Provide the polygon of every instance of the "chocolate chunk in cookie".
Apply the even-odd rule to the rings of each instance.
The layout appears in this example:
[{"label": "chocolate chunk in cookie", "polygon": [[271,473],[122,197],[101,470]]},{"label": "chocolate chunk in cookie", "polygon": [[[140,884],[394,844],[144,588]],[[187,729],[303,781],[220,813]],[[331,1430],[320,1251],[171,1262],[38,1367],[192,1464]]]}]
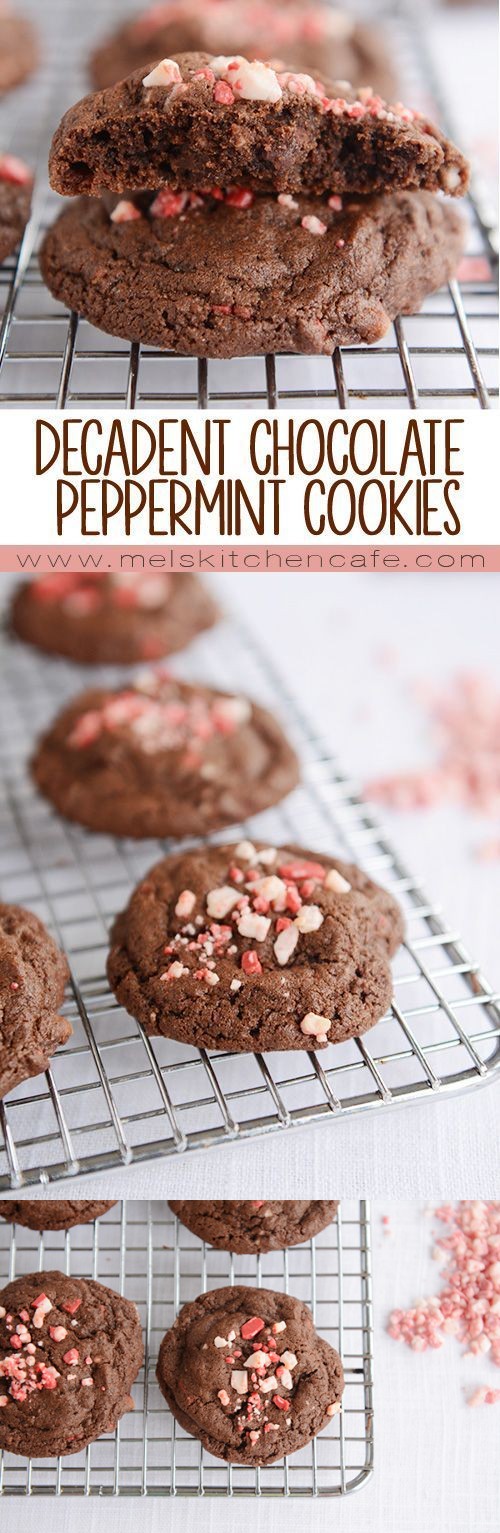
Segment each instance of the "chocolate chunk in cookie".
[{"label": "chocolate chunk in cookie", "polygon": [[0,1450],[34,1459],[76,1453],[101,1435],[114,1430],[119,1418],[133,1407],[130,1391],[143,1359],[142,1330],[135,1305],[98,1282],[69,1277],[58,1271],[36,1272],[18,1277],[0,1293]]},{"label": "chocolate chunk in cookie", "polygon": [[463,248],[464,226],[454,206],[427,193],[400,193],[357,201],[335,195],[324,201],[281,193],[278,198],[254,197],[251,192],[234,189],[224,196],[163,192],[147,206],[125,198],[113,210],[97,199],[81,200],[65,209],[47,235],[40,255],[43,277],[54,296],[108,333],[184,354],[223,358],[272,352],[331,353],[335,346],[378,342],[398,313],[415,313],[427,296],[452,276]]},{"label": "chocolate chunk in cookie", "polygon": [[0,262],[4,260],[17,246],[22,236],[30,211],[33,182],[31,173],[23,161],[12,155],[0,155]]},{"label": "chocolate chunk in cookie", "polygon": [[345,1382],[340,1355],[316,1332],[309,1308],[297,1298],[263,1288],[230,1287],[209,1292],[184,1306],[175,1323],[161,1343],[157,1369],[158,1382],[171,1411],[184,1429],[200,1440],[209,1453],[226,1461],[256,1466],[269,1464],[305,1446],[338,1412]]},{"label": "chocolate chunk in cookie", "polygon": [[1,0],[0,9],[0,96],[15,87],[21,84],[33,74],[39,63],[39,50],[36,32],[30,20],[12,11],[8,0]]},{"label": "chocolate chunk in cookie", "polygon": [[218,616],[216,607],[202,583],[192,574],[151,573],[95,574],[82,572],[74,574],[50,574],[22,584],[15,594],[11,612],[11,625],[17,635],[45,652],[65,656],[82,664],[107,663],[131,664],[139,660],[154,660],[183,648],[200,632],[213,624]]},{"label": "chocolate chunk in cookie", "polygon": [[180,55],[134,72],[127,80],[83,99],[67,112],[54,136],[49,163],[51,184],[58,193],[97,195],[106,191],[156,190],[166,184],[182,190],[242,186],[257,192],[370,193],[401,189],[443,190],[457,196],[466,189],[469,168],[461,152],[423,116],[400,104],[390,106],[368,88],[358,93],[346,84],[293,73],[243,58],[199,53]]},{"label": "chocolate chunk in cookie", "polygon": [[396,85],[388,39],[382,31],[329,4],[308,4],[301,0],[280,6],[267,0],[206,0],[203,6],[196,0],[166,0],[165,4],[155,4],[139,15],[125,21],[92,53],[91,74],[94,86],[99,89],[115,84],[151,60],[193,51],[203,51],[213,55],[228,54],[271,60],[286,58],[296,70],[317,74],[325,72],[330,79],[347,80],[355,87],[369,85],[386,99],[395,99]]},{"label": "chocolate chunk in cookie", "polygon": [[34,780],[63,816],[95,830],[135,838],[205,834],[259,812],[282,799],[298,782],[298,762],[278,723],[268,711],[243,696],[232,696],[205,687],[180,682],[162,671],[145,673],[124,691],[87,691],[64,709],[40,743],[33,764]]},{"label": "chocolate chunk in cookie", "polygon": [[46,1070],[57,1047],[67,1041],[73,1031],[69,1022],[59,1014],[69,970],[66,961],[42,923],[34,914],[16,905],[0,904],[0,1099],[21,1082]]},{"label": "chocolate chunk in cookie", "polygon": [[51,1230],[67,1230],[77,1225],[93,1222],[115,1205],[116,1200],[106,1201],[97,1201],[31,1200],[17,1199],[15,1200],[0,1201],[0,1217],[7,1222],[19,1224],[36,1231]]},{"label": "chocolate chunk in cookie", "polygon": [[392,986],[389,958],[403,938],[403,918],[397,902],[357,867],[298,847],[274,848],[244,841],[236,845],[198,848],[160,861],[133,892],[127,908],[115,921],[108,965],[109,980],[121,1004],[152,1034],[162,1034],[191,1045],[235,1052],[318,1048],[365,1032],[384,1014],[391,1000]]},{"label": "chocolate chunk in cookie", "polygon": [[185,1227],[214,1248],[240,1254],[255,1254],[284,1249],[309,1240],[333,1221],[339,1202],[326,1200],[304,1201],[261,1200],[170,1201],[170,1207]]}]

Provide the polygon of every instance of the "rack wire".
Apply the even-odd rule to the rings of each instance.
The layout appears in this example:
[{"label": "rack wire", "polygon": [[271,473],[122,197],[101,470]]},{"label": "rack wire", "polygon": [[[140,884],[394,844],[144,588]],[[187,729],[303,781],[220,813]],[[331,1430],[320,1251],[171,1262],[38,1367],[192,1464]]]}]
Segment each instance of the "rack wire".
[{"label": "rack wire", "polygon": [[[0,1285],[27,1271],[59,1268],[75,1276],[93,1278],[119,1290],[138,1305],[145,1341],[145,1363],[133,1391],[135,1411],[123,1419],[115,1433],[99,1440],[80,1454],[52,1460],[25,1461],[8,1454],[0,1454],[0,1495],[11,1495],[233,1497],[320,1498],[344,1496],[365,1484],[372,1472],[374,1451],[371,1262],[369,1208],[365,1202],[341,1205],[333,1225],[300,1247],[253,1258],[232,1256],[204,1245],[175,1220],[167,1204],[128,1202],[117,1206],[93,1225],[40,1236],[17,1225],[0,1229]],[[223,1465],[184,1432],[172,1418],[156,1382],[155,1369],[161,1339],[183,1304],[204,1291],[234,1283],[267,1287],[293,1294],[309,1305],[320,1334],[341,1353],[346,1381],[341,1411],[329,1427],[300,1452],[263,1469]]]},{"label": "rack wire", "polygon": [[[302,784],[281,805],[230,831],[230,836],[252,835],[272,844],[298,843],[353,858],[389,887],[404,906],[408,938],[393,962],[394,998],[390,1012],[366,1036],[313,1053],[230,1054],[199,1050],[162,1038],[148,1038],[137,1023],[119,1007],[105,980],[110,924],[150,865],[173,843],[133,842],[89,834],[58,817],[31,784],[27,764],[36,737],[75,690],[75,668],[63,661],[49,661],[13,640],[6,639],[0,677],[0,717],[10,720],[0,739],[0,887],[2,899],[28,905],[46,922],[68,954],[73,979],[65,1009],[74,1030],[69,1044],[55,1055],[47,1075],[18,1086],[0,1106],[0,1189],[17,1187],[221,1145],[306,1124],[333,1123],[346,1114],[388,1110],[430,1096],[437,1099],[490,1082],[500,1077],[500,995],[494,992],[437,905],[428,899],[417,877],[407,871],[370,808],[333,756],[330,742],[320,737],[251,634],[232,620],[209,631],[174,666],[178,674],[253,695],[280,717],[302,763]],[[104,684],[117,683],[120,674],[110,668],[99,673]],[[82,686],[91,679],[81,671]]]},{"label": "rack wire", "polygon": [[[467,407],[486,409],[497,396],[497,236],[489,196],[476,176],[466,205],[469,244],[457,278],[426,300],[420,314],[397,319],[386,337],[375,347],[356,346],[335,350],[331,358],[282,355],[221,361],[182,357],[108,337],[55,302],[45,288],[38,269],[37,252],[45,228],[55,218],[61,203],[48,189],[46,167],[50,137],[63,111],[89,89],[86,62],[92,43],[128,9],[137,9],[137,0],[107,0],[105,24],[99,0],[78,6],[70,0],[45,0],[42,17],[37,0],[26,0],[45,36],[45,65],[33,82],[0,104],[0,144],[9,145],[38,169],[33,214],[18,255],[0,269],[0,406],[72,408],[76,405],[156,409],[167,404],[176,408],[249,407],[359,408],[359,402],[374,408]],[[413,0],[397,0],[378,8],[389,29],[404,97],[447,124],[447,105],[425,44],[425,24]]]}]

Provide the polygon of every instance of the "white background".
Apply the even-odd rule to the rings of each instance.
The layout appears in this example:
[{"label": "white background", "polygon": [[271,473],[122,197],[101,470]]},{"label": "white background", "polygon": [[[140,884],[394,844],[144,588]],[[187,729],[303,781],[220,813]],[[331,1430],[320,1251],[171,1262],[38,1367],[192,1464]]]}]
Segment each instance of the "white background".
[{"label": "white background", "polygon": [[[463,1361],[458,1345],[450,1338],[440,1352],[417,1355],[387,1337],[384,1330],[391,1307],[410,1304],[418,1295],[438,1291],[438,1270],[431,1258],[433,1224],[416,1206],[382,1204],[373,1208],[375,1328],[375,1475],[367,1485],[341,1502],[316,1503],[232,1502],[208,1500],[202,1502],[106,1501],[105,1506],[89,1501],[19,1503],[10,1499],[2,1503],[1,1522],[3,1533],[34,1533],[35,1528],[67,1533],[134,1533],[139,1523],[156,1533],[233,1533],[238,1526],[251,1527],[253,1533],[301,1533],[306,1524],[317,1533],[497,1533],[499,1489],[498,1451],[500,1406],[469,1409],[464,1399],[478,1383],[499,1387],[499,1370],[481,1360]],[[390,1234],[383,1234],[381,1215],[390,1215]]]}]

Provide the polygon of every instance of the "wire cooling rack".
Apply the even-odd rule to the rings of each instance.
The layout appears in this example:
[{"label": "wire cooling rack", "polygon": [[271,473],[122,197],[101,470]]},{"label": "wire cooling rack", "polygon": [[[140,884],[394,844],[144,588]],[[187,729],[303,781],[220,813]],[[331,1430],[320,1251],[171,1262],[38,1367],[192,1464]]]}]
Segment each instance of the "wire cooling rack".
[{"label": "wire cooling rack", "polygon": [[[0,1285],[25,1271],[59,1268],[79,1277],[91,1277],[119,1290],[138,1305],[145,1337],[145,1365],[134,1388],[135,1412],[122,1420],[116,1432],[90,1446],[85,1452],[58,1460],[25,1461],[0,1453],[0,1495],[127,1495],[323,1497],[343,1496],[365,1484],[373,1469],[373,1397],[371,1266],[369,1209],[366,1203],[341,1205],[333,1225],[302,1246],[256,1258],[230,1256],[202,1244],[177,1221],[166,1204],[131,1202],[120,1204],[94,1225],[41,1236],[17,1226],[0,1228]],[[262,1470],[226,1465],[212,1457],[173,1420],[156,1382],[155,1367],[161,1340],[181,1306],[203,1291],[236,1283],[269,1287],[295,1295],[310,1306],[319,1332],[343,1357],[346,1382],[341,1411],[329,1427],[300,1452]]]},{"label": "wire cooling rack", "polygon": [[[228,1054],[200,1051],[163,1038],[147,1038],[111,995],[104,976],[110,925],[137,882],[169,843],[120,841],[88,833],[62,820],[32,787],[26,767],[36,736],[78,686],[74,668],[62,661],[49,661],[12,640],[5,642],[5,662],[0,672],[0,717],[9,722],[0,739],[0,897],[35,909],[67,951],[73,983],[65,1008],[74,1029],[69,1044],[54,1057],[50,1072],[18,1087],[0,1107],[0,1188],[11,1188],[232,1142],[309,1123],[330,1122],[343,1115],[409,1104],[427,1095],[442,1097],[491,1081],[500,1075],[500,1002],[439,910],[403,866],[372,813],[314,729],[250,635],[233,620],[209,631],[175,666],[177,673],[255,696],[281,719],[302,763],[303,783],[282,805],[229,832],[230,838],[248,834],[278,845],[292,842],[351,856],[392,890],[406,911],[408,939],[394,961],[394,1000],[390,1013],[366,1036],[313,1053]],[[108,670],[99,679],[114,682],[119,673]]]},{"label": "wire cooling rack", "polygon": [[[141,347],[108,337],[55,302],[42,284],[36,253],[45,227],[57,216],[62,201],[49,192],[45,168],[51,135],[64,110],[89,89],[86,63],[92,44],[128,10],[137,10],[139,0],[107,0],[104,17],[100,0],[88,0],[81,6],[72,0],[24,0],[44,37],[45,63],[35,80],[0,104],[0,143],[25,157],[38,171],[32,218],[18,256],[0,268],[0,406],[91,406],[154,408],[164,404],[179,407],[291,407],[346,408],[362,401],[374,408],[428,408],[430,400],[445,406],[486,408],[497,395],[497,311],[495,214],[477,177],[465,208],[469,226],[467,252],[457,280],[427,299],[420,314],[397,320],[380,345],[337,349],[331,358],[276,356],[207,362]],[[413,0],[392,0],[392,4],[376,7],[388,29],[401,83],[401,95],[447,125],[447,107],[424,42],[425,16]]]}]

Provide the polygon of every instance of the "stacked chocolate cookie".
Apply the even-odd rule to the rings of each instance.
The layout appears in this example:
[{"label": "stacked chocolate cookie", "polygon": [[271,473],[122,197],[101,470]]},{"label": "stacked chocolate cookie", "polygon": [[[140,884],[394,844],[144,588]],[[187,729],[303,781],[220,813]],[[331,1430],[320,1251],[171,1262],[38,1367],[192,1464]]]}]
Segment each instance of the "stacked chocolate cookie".
[{"label": "stacked chocolate cookie", "polygon": [[78,198],[49,231],[41,251],[42,272],[52,293],[98,326],[122,337],[187,354],[223,357],[278,351],[329,353],[335,345],[378,341],[398,313],[412,312],[453,273],[463,245],[462,223],[451,204],[437,192],[457,197],[466,190],[469,169],[460,151],[420,114],[399,104],[390,106],[369,87],[360,89],[237,56],[189,53],[135,70],[126,80],[84,99],[67,113],[55,135],[50,156],[51,184],[56,191]]}]

